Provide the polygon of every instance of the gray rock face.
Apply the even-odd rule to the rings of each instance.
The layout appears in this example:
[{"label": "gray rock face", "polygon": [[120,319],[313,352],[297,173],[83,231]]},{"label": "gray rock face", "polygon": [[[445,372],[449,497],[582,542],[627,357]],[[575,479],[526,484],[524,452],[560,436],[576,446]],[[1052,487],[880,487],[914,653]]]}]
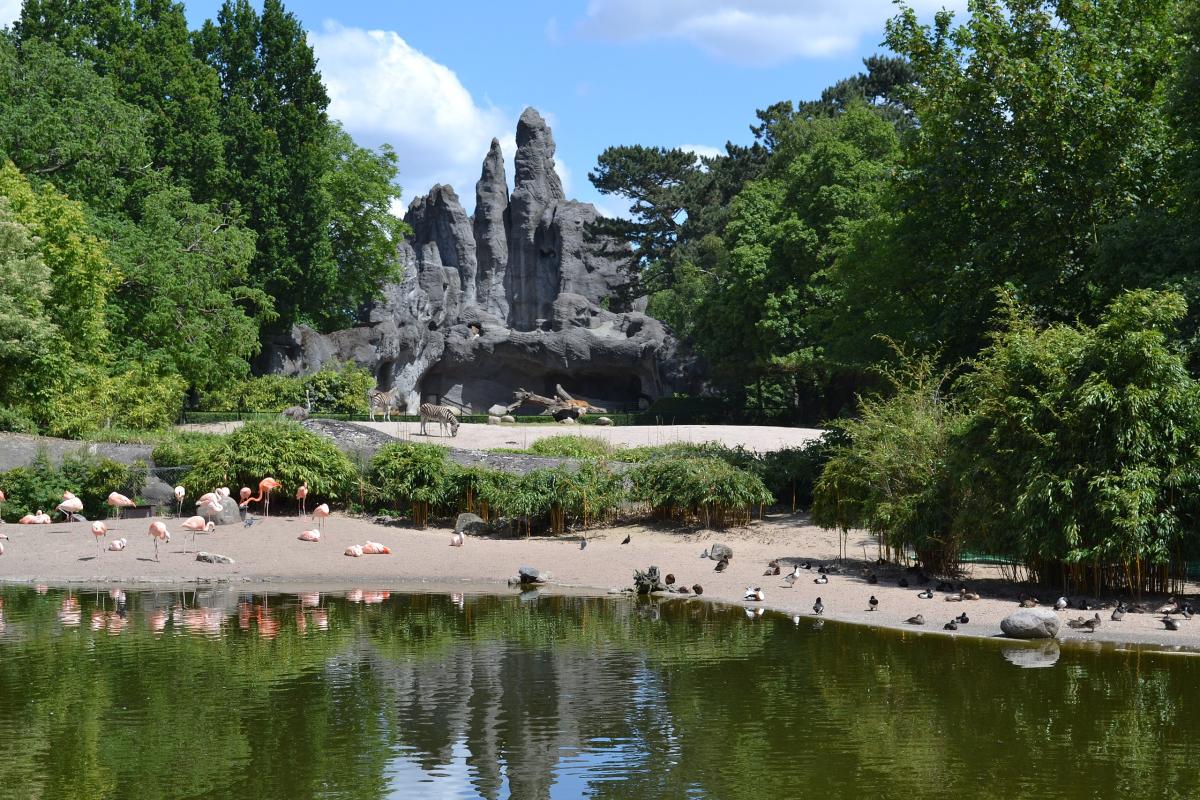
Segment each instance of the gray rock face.
[{"label": "gray rock face", "polygon": [[224,525],[233,524],[241,521],[241,515],[237,501],[230,497],[227,497],[222,500],[222,511],[211,516],[205,515],[217,525]]},{"label": "gray rock face", "polygon": [[729,560],[733,559],[733,552],[731,548],[723,544],[714,544],[709,547],[709,558],[714,561]]},{"label": "gray rock face", "polygon": [[1003,633],[1009,638],[1022,639],[1052,639],[1056,637],[1060,626],[1060,622],[1056,614],[1049,609],[1037,608],[1021,609],[1011,614],[1001,621],[1000,626]]},{"label": "gray rock face", "polygon": [[480,517],[472,513],[462,513],[457,517],[454,531],[458,533],[477,536],[486,534],[488,531],[488,524]]},{"label": "gray rock face", "polygon": [[[629,283],[621,265],[630,253],[623,242],[589,236],[589,225],[599,217],[592,206],[566,199],[554,165],[555,142],[548,126],[534,109],[526,109],[518,122],[513,193],[508,192],[500,143],[492,141],[476,189],[474,217],[467,215],[451,187],[439,185],[411,203],[405,218],[414,234],[397,246],[404,278],[382,288],[382,298],[366,309],[361,324],[325,335],[303,326],[267,341],[255,366],[258,373],[307,374],[330,362],[353,362],[372,370],[381,389],[396,388],[409,414],[428,401],[479,413],[509,401],[518,387],[548,396],[559,382],[576,396],[613,411],[634,410],[671,391],[693,389],[697,378],[666,328],[626,298]],[[519,413],[540,413],[543,409],[531,406]]]},{"label": "gray rock face", "polygon": [[526,565],[521,565],[518,570],[518,577],[521,584],[530,584],[543,583],[546,579],[543,573],[534,567]]}]

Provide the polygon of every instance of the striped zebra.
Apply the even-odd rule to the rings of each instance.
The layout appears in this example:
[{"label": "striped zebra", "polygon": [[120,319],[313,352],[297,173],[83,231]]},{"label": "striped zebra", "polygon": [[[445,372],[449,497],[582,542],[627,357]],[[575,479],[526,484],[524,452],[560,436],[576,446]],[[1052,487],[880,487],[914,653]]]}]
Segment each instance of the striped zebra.
[{"label": "striped zebra", "polygon": [[385,391],[377,388],[368,391],[368,400],[370,420],[374,422],[377,409],[383,411],[385,421],[390,421],[390,415],[394,407],[398,409],[399,392],[397,388]]},{"label": "striped zebra", "polygon": [[451,408],[430,403],[420,405],[420,429],[421,435],[427,435],[426,422],[438,422],[444,436],[446,425],[450,426],[451,436],[457,436],[459,421]]}]

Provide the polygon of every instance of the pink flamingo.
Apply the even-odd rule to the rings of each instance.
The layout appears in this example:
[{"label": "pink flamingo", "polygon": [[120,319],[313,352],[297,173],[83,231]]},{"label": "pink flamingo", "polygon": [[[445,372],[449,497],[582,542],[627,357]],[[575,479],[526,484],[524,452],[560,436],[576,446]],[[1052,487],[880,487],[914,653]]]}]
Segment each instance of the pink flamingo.
[{"label": "pink flamingo", "polygon": [[150,523],[148,530],[148,534],[154,538],[155,554],[155,560],[159,562],[158,547],[160,540],[165,544],[170,543],[170,535],[164,522],[159,521],[155,521]]},{"label": "pink flamingo", "polygon": [[114,516],[119,519],[121,514],[121,509],[127,507],[132,507],[135,505],[133,501],[127,497],[119,493],[114,491],[107,498],[106,502],[113,510]]},{"label": "pink flamingo", "polygon": [[302,541],[311,542],[320,542],[321,532],[316,529],[302,531],[297,538]]},{"label": "pink flamingo", "polygon": [[253,493],[249,487],[242,487],[239,491],[239,506],[245,506],[247,501],[250,499]]},{"label": "pink flamingo", "polygon": [[306,508],[306,499],[308,492],[308,486],[306,481],[297,489],[296,498],[299,504],[300,510],[300,518],[303,519],[307,517]]},{"label": "pink flamingo", "polygon": [[108,550],[113,551],[119,551],[124,550],[127,545],[127,539],[123,537],[114,540],[108,545]]},{"label": "pink flamingo", "polygon": [[367,555],[374,554],[391,554],[390,548],[380,543],[368,541],[362,546],[362,552]]},{"label": "pink flamingo", "polygon": [[464,537],[462,533],[454,533],[451,538],[450,546],[455,547],[462,547],[465,541]]},{"label": "pink flamingo", "polygon": [[176,486],[174,489],[174,495],[177,501],[178,506],[177,511],[177,516],[182,516],[182,506],[186,493],[186,489],[182,486]]},{"label": "pink flamingo", "polygon": [[324,520],[330,515],[330,509],[327,503],[322,503],[313,510],[312,515],[317,521],[317,527],[323,531]]},{"label": "pink flamingo", "polygon": [[[240,505],[245,507],[252,502],[256,503],[265,500],[263,513],[265,517],[269,517],[269,506],[270,492],[275,489],[279,488],[283,485],[271,477],[265,477],[259,483],[259,491],[257,496],[245,498]],[[249,492],[248,488],[242,491]]]},{"label": "pink flamingo", "polygon": [[62,501],[55,509],[63,514],[65,521],[71,521],[74,515],[83,511],[83,501],[69,491],[64,491]]},{"label": "pink flamingo", "polygon": [[107,525],[102,521],[94,521],[91,526],[91,531],[96,540],[98,558],[101,552],[102,542],[108,531]]},{"label": "pink flamingo", "polygon": [[196,533],[200,531],[211,532],[215,529],[215,523],[206,519],[201,516],[192,516],[182,523],[181,527],[192,532],[192,541],[194,542]]},{"label": "pink flamingo", "polygon": [[50,524],[51,520],[50,516],[46,514],[39,508],[35,514],[27,514],[20,518],[19,524]]}]

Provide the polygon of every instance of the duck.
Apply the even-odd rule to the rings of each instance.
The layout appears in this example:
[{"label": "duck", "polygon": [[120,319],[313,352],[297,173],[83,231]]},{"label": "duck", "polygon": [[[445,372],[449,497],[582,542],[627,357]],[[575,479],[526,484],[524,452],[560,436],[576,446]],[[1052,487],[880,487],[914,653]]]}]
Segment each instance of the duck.
[{"label": "duck", "polygon": [[806,560],[799,564],[800,568],[807,570],[811,570],[812,565],[811,561]]},{"label": "duck", "polygon": [[951,602],[962,602],[963,598],[962,594],[949,594],[944,597],[944,601]]},{"label": "duck", "polygon": [[1076,610],[1091,610],[1089,603],[1084,598],[1080,598],[1076,604]]},{"label": "duck", "polygon": [[702,559],[707,559],[709,558],[709,554],[710,552],[708,548],[706,548],[702,553],[700,557]]},{"label": "duck", "polygon": [[813,580],[814,584],[825,584],[829,583],[827,575],[822,574],[817,578]]},{"label": "duck", "polygon": [[743,599],[751,601],[762,601],[765,599],[765,595],[760,587],[747,587],[745,591]]},{"label": "duck", "polygon": [[824,606],[821,597],[818,597],[812,607],[814,614],[818,615],[822,614],[824,610]]},{"label": "duck", "polygon": [[729,563],[727,559],[720,559],[717,563],[713,571],[719,572],[723,572],[727,568]]},{"label": "duck", "polygon": [[1126,613],[1123,602],[1121,603],[1111,612],[1110,619],[1113,621],[1121,621]]},{"label": "duck", "polygon": [[781,567],[777,564],[773,566],[768,566],[766,570],[764,571],[763,576],[772,576],[781,574]]},{"label": "duck", "polygon": [[873,595],[871,595],[868,602],[869,606],[869,611],[877,611],[879,604],[879,600]]},{"label": "duck", "polygon": [[1179,630],[1178,622],[1174,619],[1168,616],[1164,616],[1161,621],[1162,621],[1166,630],[1175,631]]},{"label": "duck", "polygon": [[682,585],[676,588],[676,592],[682,594],[689,594],[689,589],[686,585]]},{"label": "duck", "polygon": [[959,589],[961,597],[965,601],[977,601],[981,599],[979,594],[974,592],[969,591],[964,587]]},{"label": "duck", "polygon": [[899,578],[898,585],[902,588],[909,588],[909,581],[905,578]]},{"label": "duck", "polygon": [[1165,615],[1179,613],[1181,607],[1174,597],[1170,597],[1167,602],[1158,608],[1155,613],[1163,614]]},{"label": "duck", "polygon": [[933,595],[933,591],[926,589],[918,593],[917,597],[921,599],[932,599]]},{"label": "duck", "polygon": [[1101,620],[1100,616],[1097,612],[1094,617],[1084,621],[1083,628],[1089,632],[1094,632],[1101,624]]},{"label": "duck", "polygon": [[1179,613],[1186,619],[1191,619],[1194,612],[1192,606],[1188,603],[1186,603],[1181,606]]},{"label": "duck", "polygon": [[1037,598],[1029,596],[1022,599],[1018,605],[1022,608],[1033,608],[1037,607],[1038,603]]},{"label": "duck", "polygon": [[968,624],[970,620],[967,614],[963,611],[956,619],[957,624]]},{"label": "duck", "polygon": [[801,571],[799,565],[795,565],[793,571],[784,577],[784,583],[787,588],[791,588],[799,577]]},{"label": "duck", "polygon": [[696,595],[703,595],[703,587],[699,584],[694,584],[692,587],[692,592]]},{"label": "duck", "polygon": [[954,631],[958,630],[958,626],[955,620],[951,620],[943,626],[944,630]]},{"label": "duck", "polygon": [[907,619],[907,623],[914,625],[924,625],[925,621],[923,615],[918,614],[914,616]]},{"label": "duck", "polygon": [[665,576],[664,581],[665,585],[671,586],[675,583],[676,579],[672,573],[669,573]]},{"label": "duck", "polygon": [[1054,605],[1055,610],[1063,610],[1067,608],[1069,604],[1065,596],[1060,596]]},{"label": "duck", "polygon": [[1068,626],[1074,629],[1082,628],[1085,624],[1085,620],[1082,616],[1072,619],[1068,619],[1067,622]]}]

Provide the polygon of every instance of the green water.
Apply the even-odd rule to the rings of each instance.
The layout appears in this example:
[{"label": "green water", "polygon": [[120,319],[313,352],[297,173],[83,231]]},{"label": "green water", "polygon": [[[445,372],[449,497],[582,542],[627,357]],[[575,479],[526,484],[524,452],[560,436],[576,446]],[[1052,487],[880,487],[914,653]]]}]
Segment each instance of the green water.
[{"label": "green water", "polygon": [[72,593],[5,588],[0,643],[0,797],[7,798],[660,798],[1119,798],[1194,798],[1200,791],[1200,658],[1179,654],[1064,648],[1047,668],[1023,669],[1012,661],[1052,662],[1056,656],[994,643],[888,632],[767,615],[755,618],[695,601],[650,608],[625,600],[523,596],[331,594],[253,596],[227,592]]}]

